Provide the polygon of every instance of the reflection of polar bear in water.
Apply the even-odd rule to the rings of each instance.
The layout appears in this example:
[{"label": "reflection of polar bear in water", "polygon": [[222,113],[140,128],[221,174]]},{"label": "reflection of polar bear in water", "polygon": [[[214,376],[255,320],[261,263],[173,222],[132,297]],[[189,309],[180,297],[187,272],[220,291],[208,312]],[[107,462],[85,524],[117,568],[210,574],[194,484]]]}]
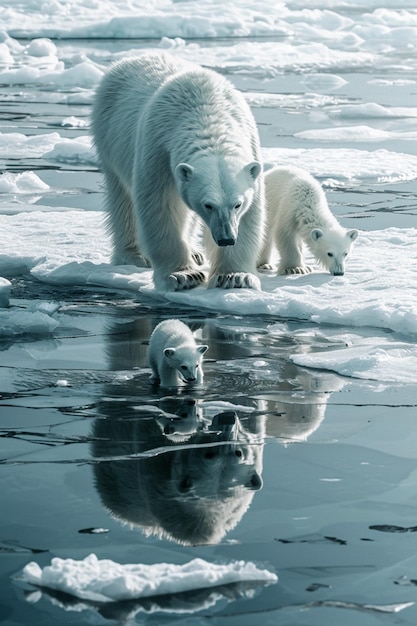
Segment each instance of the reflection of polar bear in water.
[{"label": "reflection of polar bear in water", "polygon": [[[93,434],[100,439],[92,443],[92,452],[99,462],[94,467],[97,488],[103,503],[116,518],[141,530],[146,534],[167,538],[184,544],[215,543],[236,526],[251,504],[255,491],[261,487],[264,436],[275,437],[284,443],[303,441],[318,428],[324,416],[327,400],[341,384],[336,376],[304,370],[281,358],[283,366],[274,370],[273,392],[267,385],[265,395],[258,389],[255,398],[240,393],[234,398],[232,393],[200,402],[188,395],[158,397],[147,395],[147,405],[138,405],[138,381],[129,380],[105,388],[99,410],[103,419],[96,420]],[[112,325],[109,329],[108,344],[109,370],[146,368],[147,341],[157,321],[140,318],[132,322]],[[205,324],[201,334],[210,345],[210,352],[219,363],[219,372],[229,380],[229,372],[223,361],[251,358],[253,349],[246,339],[244,329],[218,321]],[[240,419],[218,419],[215,415],[228,410],[239,411]],[[148,380],[144,377],[142,397],[148,393]],[[128,457],[137,454],[145,457],[110,460],[115,457]]]},{"label": "reflection of polar bear in water", "polygon": [[[235,527],[251,503],[254,493],[262,487],[263,420],[258,417],[250,417],[241,422],[233,412],[225,412],[215,417],[210,428],[198,431],[179,447],[162,433],[159,425],[153,417],[124,420],[100,419],[95,422],[93,452],[95,458],[133,455],[157,450],[156,454],[146,458],[102,461],[94,466],[96,485],[103,503],[115,517],[140,529],[147,535],[155,535],[189,545],[219,542],[226,533]],[[171,414],[181,412],[178,406],[171,409]],[[196,410],[188,401],[185,410]],[[180,398],[173,399],[176,403],[181,402]]]},{"label": "reflection of polar bear in water", "polygon": [[286,378],[292,384],[283,384],[273,393],[268,394],[264,401],[264,409],[266,413],[276,413],[272,419],[268,418],[266,425],[266,432],[268,436],[279,438],[284,444],[305,442],[320,426],[325,417],[328,402],[332,394],[342,389],[345,383],[342,378],[327,372],[311,372],[298,367],[288,361],[284,370]]}]

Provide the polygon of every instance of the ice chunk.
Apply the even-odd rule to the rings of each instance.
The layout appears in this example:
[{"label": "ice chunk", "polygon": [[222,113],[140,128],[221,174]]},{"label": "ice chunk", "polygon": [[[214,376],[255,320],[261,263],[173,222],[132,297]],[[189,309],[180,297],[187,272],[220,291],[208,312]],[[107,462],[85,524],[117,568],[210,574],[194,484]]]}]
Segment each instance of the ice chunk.
[{"label": "ice chunk", "polygon": [[42,568],[35,562],[28,563],[23,570],[22,575],[23,580],[32,584],[64,592],[85,600],[105,602],[128,600],[167,594],[172,594],[197,589],[204,589],[244,581],[260,581],[267,584],[276,583],[278,579],[276,574],[266,569],[259,569],[253,562],[235,561],[224,564],[214,564],[197,558],[182,565],[159,563],[151,565],[139,564],[120,564],[111,560],[99,560],[95,554],[91,554],[82,560],[53,558],[50,565]]}]

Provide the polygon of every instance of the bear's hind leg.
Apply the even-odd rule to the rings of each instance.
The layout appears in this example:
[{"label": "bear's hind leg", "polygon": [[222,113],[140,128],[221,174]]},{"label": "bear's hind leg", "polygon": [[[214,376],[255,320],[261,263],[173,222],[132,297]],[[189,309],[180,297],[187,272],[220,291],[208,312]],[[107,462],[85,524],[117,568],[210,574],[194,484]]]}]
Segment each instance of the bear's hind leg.
[{"label": "bear's hind leg", "polygon": [[274,266],[272,262],[273,258],[274,244],[274,233],[269,232],[265,234],[263,244],[258,258],[257,265],[258,270],[273,270]]},{"label": "bear's hind leg", "polygon": [[137,239],[137,225],[132,203],[131,197],[115,174],[107,171],[105,175],[107,216],[106,217],[106,226],[112,238],[113,248],[112,263],[115,265],[134,265],[138,267],[150,267],[150,261],[141,253]]}]

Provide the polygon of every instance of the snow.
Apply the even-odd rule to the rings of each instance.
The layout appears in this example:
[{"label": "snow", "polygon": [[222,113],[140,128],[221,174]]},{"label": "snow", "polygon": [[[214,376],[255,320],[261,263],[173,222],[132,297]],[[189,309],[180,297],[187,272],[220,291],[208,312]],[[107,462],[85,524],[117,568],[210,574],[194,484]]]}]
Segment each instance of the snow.
[{"label": "snow", "polygon": [[325,149],[319,148],[297,149],[273,148],[263,148],[263,156],[267,165],[282,164],[294,165],[305,168],[315,176],[325,179],[332,179],[333,184],[342,185],[347,181],[351,185],[359,182],[376,183],[394,183],[402,181],[409,181],[417,179],[417,155],[400,152],[394,152],[381,148],[371,151],[365,149],[361,150],[352,148],[331,147]]},{"label": "snow", "polygon": [[323,129],[313,129],[305,131],[297,132],[294,136],[304,139],[320,141],[332,141],[340,143],[347,142],[363,142],[382,141],[391,138],[407,140],[415,140],[417,137],[417,131],[399,132],[382,130],[373,128],[367,125],[360,125],[358,126],[352,126]]},{"label": "snow", "polygon": [[5,172],[4,174],[0,174],[0,193],[9,193],[13,194],[22,193],[29,193],[39,191],[45,191],[50,187],[33,172],[27,171],[22,173],[14,174],[10,172]]},{"label": "snow", "polygon": [[108,559],[102,560],[98,559],[95,554],[91,554],[81,561],[70,559],[53,558],[50,565],[42,568],[35,562],[28,563],[23,570],[21,579],[34,585],[64,592],[85,600],[100,602],[122,601],[154,596],[179,593],[196,589],[204,589],[244,581],[255,581],[267,584],[277,583],[278,578],[274,573],[266,569],[260,569],[253,562],[236,561],[226,564],[215,564],[196,558],[182,565],[159,563],[148,565],[138,563],[123,565]]},{"label": "snow", "polygon": [[55,159],[59,161],[79,162],[84,164],[95,163],[96,161],[89,136],[83,136],[69,139],[56,132],[27,136],[21,133],[12,132],[10,133],[0,133],[0,149],[1,159],[36,158],[41,157]]},{"label": "snow", "polygon": [[323,353],[315,354],[291,355],[291,360],[298,365],[319,369],[332,370],[341,375],[364,379],[391,382],[414,383],[417,363],[417,347],[404,343],[379,343],[372,346],[365,341],[365,345],[337,350],[327,350]]}]

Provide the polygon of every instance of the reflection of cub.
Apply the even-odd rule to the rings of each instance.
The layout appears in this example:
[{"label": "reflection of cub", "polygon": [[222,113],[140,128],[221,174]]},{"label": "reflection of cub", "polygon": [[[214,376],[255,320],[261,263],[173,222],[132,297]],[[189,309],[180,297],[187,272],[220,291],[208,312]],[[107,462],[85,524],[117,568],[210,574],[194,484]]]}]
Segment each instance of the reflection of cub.
[{"label": "reflection of cub", "polygon": [[205,422],[200,408],[195,399],[168,397],[160,399],[159,404],[161,412],[154,417],[162,432],[173,442],[184,442],[197,432],[205,428]]},{"label": "reflection of cub", "polygon": [[216,543],[237,524],[249,506],[255,491],[262,487],[262,422],[257,418],[248,418],[245,428],[234,412],[226,412],[215,417],[209,429],[198,431],[180,446],[164,436],[156,420],[152,418],[121,420],[100,419],[95,422],[94,431],[93,453],[96,458],[121,456],[142,455],[142,458],[128,458],[121,460],[103,460],[94,466],[96,485],[103,503],[116,518],[138,527],[147,535],[155,535],[189,545]]},{"label": "reflection of cub", "polygon": [[201,384],[203,379],[202,358],[209,346],[205,345],[197,345],[189,327],[181,321],[174,319],[168,319],[159,323],[154,330],[150,338],[148,354],[149,362],[153,371],[152,382],[159,382],[164,387],[178,386],[183,383],[192,383]]}]

